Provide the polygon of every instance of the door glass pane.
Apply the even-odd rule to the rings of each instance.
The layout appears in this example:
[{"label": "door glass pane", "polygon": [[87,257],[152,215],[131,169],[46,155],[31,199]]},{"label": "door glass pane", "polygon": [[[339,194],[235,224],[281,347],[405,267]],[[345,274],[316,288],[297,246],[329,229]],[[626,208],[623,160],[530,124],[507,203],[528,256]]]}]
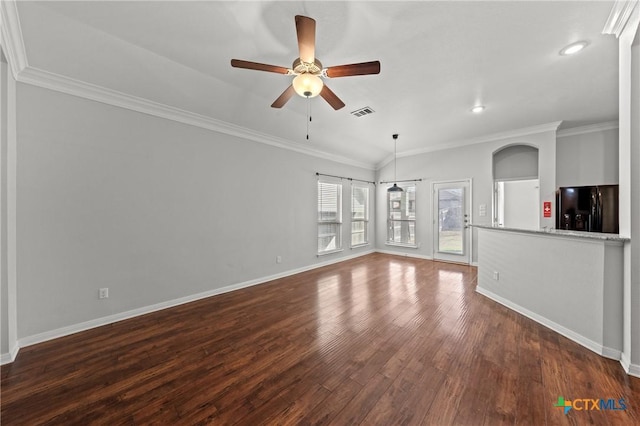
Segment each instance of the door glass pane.
[{"label": "door glass pane", "polygon": [[464,254],[463,234],[464,228],[464,188],[453,188],[449,189],[438,189],[438,218],[439,222],[438,243],[438,251],[447,253],[458,254]]}]

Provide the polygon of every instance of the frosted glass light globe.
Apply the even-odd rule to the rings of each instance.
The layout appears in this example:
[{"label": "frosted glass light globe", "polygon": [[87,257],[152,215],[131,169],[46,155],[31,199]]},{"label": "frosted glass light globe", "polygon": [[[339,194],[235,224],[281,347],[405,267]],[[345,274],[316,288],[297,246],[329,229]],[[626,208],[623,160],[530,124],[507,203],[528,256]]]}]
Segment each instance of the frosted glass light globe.
[{"label": "frosted glass light globe", "polygon": [[319,95],[323,87],[323,82],[321,78],[315,75],[308,73],[303,73],[296,76],[293,80],[292,84],[297,94],[303,97],[307,97],[311,98],[315,97]]}]

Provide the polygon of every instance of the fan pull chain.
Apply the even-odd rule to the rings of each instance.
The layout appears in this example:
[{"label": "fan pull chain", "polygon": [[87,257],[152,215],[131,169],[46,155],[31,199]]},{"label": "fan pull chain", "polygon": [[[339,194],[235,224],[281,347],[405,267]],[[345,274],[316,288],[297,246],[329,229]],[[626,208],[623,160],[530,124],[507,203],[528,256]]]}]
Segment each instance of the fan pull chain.
[{"label": "fan pull chain", "polygon": [[312,120],[311,113],[311,106],[310,99],[307,95],[307,132],[306,139],[309,140],[309,124]]}]

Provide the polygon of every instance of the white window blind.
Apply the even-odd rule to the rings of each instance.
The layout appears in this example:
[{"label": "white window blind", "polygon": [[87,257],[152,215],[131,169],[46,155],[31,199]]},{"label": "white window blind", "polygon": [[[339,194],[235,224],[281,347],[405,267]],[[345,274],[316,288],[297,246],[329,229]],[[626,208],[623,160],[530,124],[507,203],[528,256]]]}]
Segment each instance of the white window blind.
[{"label": "white window blind", "polygon": [[353,184],[351,188],[351,247],[368,244],[369,212],[369,187],[363,185]]},{"label": "white window blind", "polygon": [[317,219],[318,227],[318,254],[324,254],[341,250],[342,246],[341,231],[342,233],[342,185],[339,183],[318,181],[318,215]]},{"label": "white window blind", "polygon": [[416,247],[416,216],[415,212],[416,200],[416,185],[413,183],[397,185],[403,188],[403,192],[387,192],[387,212],[388,210],[387,244],[403,245],[407,246]]}]

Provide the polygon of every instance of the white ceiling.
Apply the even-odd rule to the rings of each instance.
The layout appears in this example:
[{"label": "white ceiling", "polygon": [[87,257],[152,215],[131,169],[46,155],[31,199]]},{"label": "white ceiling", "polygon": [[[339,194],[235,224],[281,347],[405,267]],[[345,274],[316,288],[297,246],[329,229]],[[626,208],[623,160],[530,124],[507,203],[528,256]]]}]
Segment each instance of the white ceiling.
[{"label": "white ceiling", "polygon": [[[26,57],[31,67],[229,123],[259,135],[269,135],[297,146],[327,153],[375,167],[393,155],[392,133],[399,133],[398,154],[428,150],[487,135],[563,120],[562,129],[618,119],[618,54],[616,37],[600,34],[614,2],[553,1],[443,2],[337,2],[251,2],[47,1],[16,4]],[[296,96],[280,111],[269,106],[290,83],[291,76],[232,68],[229,59],[235,58],[289,67],[298,54],[294,18],[297,13],[317,20],[316,55],[325,67],[380,59],[381,74],[325,80],[327,84],[347,105],[336,112],[321,98],[311,99],[310,141],[306,141],[306,100]],[[586,39],[590,46],[574,56],[559,56],[558,51],[569,43]],[[358,118],[349,113],[367,105],[376,113]],[[476,102],[487,106],[483,114],[471,114],[470,109]]]}]

